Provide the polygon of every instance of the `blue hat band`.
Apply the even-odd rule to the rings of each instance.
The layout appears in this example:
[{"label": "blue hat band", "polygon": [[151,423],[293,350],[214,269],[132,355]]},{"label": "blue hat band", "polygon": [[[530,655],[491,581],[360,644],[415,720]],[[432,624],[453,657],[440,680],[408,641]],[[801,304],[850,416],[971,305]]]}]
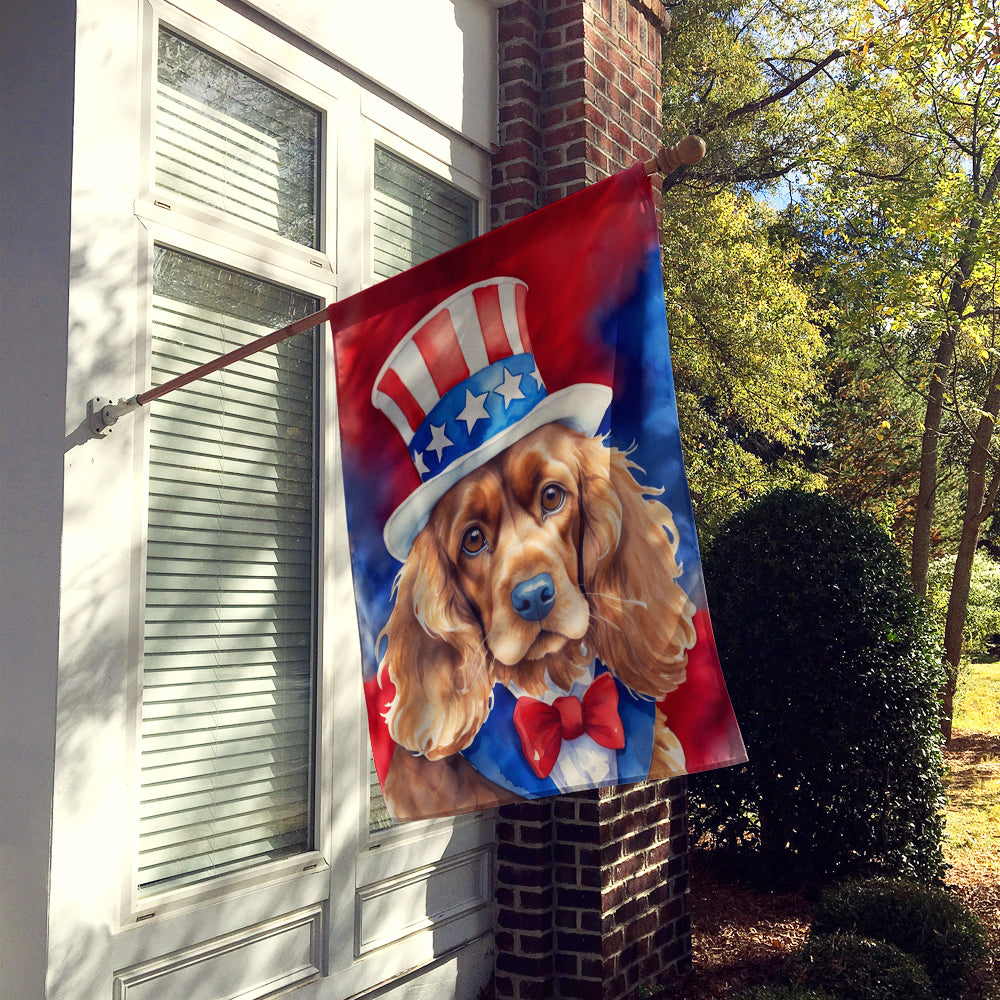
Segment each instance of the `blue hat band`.
[{"label": "blue hat band", "polygon": [[414,434],[409,447],[411,457],[424,483],[532,412],[547,394],[531,354],[517,354],[492,363],[452,388],[439,401]]}]

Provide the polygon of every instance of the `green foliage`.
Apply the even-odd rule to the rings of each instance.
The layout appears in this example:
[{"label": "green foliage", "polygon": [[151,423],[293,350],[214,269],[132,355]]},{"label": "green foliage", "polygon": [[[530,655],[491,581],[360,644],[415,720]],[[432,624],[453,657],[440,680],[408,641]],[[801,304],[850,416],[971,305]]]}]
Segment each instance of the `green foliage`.
[{"label": "green foliage", "polygon": [[[821,485],[804,462],[822,383],[825,348],[818,333],[818,317],[804,292],[813,277],[796,272],[797,244],[776,230],[776,211],[748,193],[765,190],[803,161],[803,137],[816,129],[812,112],[817,84],[787,87],[834,38],[838,16],[831,16],[837,5],[815,0],[744,2],[740,0],[708,0],[671,5],[672,24],[663,66],[663,133],[674,138],[694,130],[708,139],[708,153],[697,167],[677,173],[683,182],[671,188],[663,215],[664,277],[682,441],[698,526],[703,542],[740,504],[777,486]],[[772,93],[788,90],[781,100],[767,100]]]},{"label": "green foliage", "polygon": [[802,166],[809,158],[809,147],[822,130],[817,117],[824,110],[818,98],[834,71],[818,74],[808,72],[817,64],[833,67],[842,54],[835,46],[850,14],[849,5],[823,0],[704,0],[700,2],[671,4],[672,26],[665,42],[663,77],[663,122],[666,135],[679,137],[690,129],[710,139],[708,156],[688,176],[691,183],[716,191],[725,184],[757,190],[766,189]]},{"label": "green foliage", "polygon": [[956,998],[961,996],[973,968],[986,954],[986,935],[981,923],[963,904],[943,888],[926,886],[899,879],[874,879],[827,888],[815,910],[812,935],[850,933],[892,944],[921,962],[928,973],[940,997]]},{"label": "green foliage", "polygon": [[859,874],[891,874],[930,880],[942,875],[943,797],[937,693],[941,679],[940,661],[922,604],[913,593],[893,542],[870,518],[827,496],[780,489],[738,513],[724,526],[706,552],[704,566],[716,637],[728,687],[750,756],[749,764],[691,778],[692,816],[695,834],[711,834],[720,845],[742,849],[771,871],[820,877]]},{"label": "green foliage", "polygon": [[705,538],[744,500],[775,486],[803,482],[801,452],[815,418],[815,399],[820,390],[824,347],[792,268],[792,255],[770,234],[773,212],[749,198],[724,193],[711,197],[677,193],[663,223],[664,273],[677,402],[688,477],[701,532]]},{"label": "green foliage", "polygon": [[[963,656],[970,657],[987,652],[990,636],[1000,634],[1000,564],[983,549],[979,549],[974,560],[963,638]],[[955,562],[954,557],[942,557],[932,562],[929,570],[927,598],[932,619],[943,632]]]},{"label": "green foliage", "polygon": [[841,1000],[935,1000],[930,978],[919,961],[892,945],[849,934],[834,934],[810,938],[800,957],[795,978],[802,986],[823,988]]}]

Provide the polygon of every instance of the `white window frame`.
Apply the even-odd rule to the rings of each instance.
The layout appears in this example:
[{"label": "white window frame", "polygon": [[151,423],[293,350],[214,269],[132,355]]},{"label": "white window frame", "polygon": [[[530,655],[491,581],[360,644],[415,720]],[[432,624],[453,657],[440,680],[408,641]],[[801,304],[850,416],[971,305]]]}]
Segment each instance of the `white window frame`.
[{"label": "white window frame", "polygon": [[[480,233],[487,229],[490,175],[489,154],[389,96],[373,93],[350,71],[318,59],[224,5],[207,0],[183,0],[183,9],[166,0],[145,0],[141,37],[143,94],[141,180],[133,211],[140,223],[138,329],[135,365],[137,387],[149,385],[153,244],[158,244],[315,295],[322,306],[373,283],[371,228],[375,142],[476,198]],[[112,959],[123,983],[140,982],[147,969],[159,970],[167,953],[241,932],[283,914],[314,913],[323,940],[315,961],[325,998],[349,996],[393,979],[491,931],[493,812],[408,824],[369,834],[367,721],[362,690],[361,654],[351,574],[336,416],[336,382],[329,326],[319,332],[318,543],[321,555],[318,588],[314,818],[315,850],[139,900],[134,869],[138,808],[138,744],[144,598],[149,422],[142,409],[134,415],[134,511],[128,681],[126,805],[128,811],[117,930],[112,941]],[[153,183],[152,117],[157,31],[161,18],[164,25],[322,111],[319,249],[305,247],[235,222],[174,193],[160,194]],[[371,925],[382,906],[419,897],[427,883],[454,876],[466,895],[455,906],[430,914],[422,911],[385,934]]]},{"label": "white window frame", "polygon": [[[301,53],[262,30],[254,43],[272,50],[272,61],[188,13],[163,2],[146,3],[144,22],[145,83],[142,128],[141,187],[134,209],[147,237],[139,249],[139,340],[136,351],[137,384],[148,385],[151,357],[153,247],[159,245],[279,284],[316,298],[322,308],[337,297],[337,281],[332,256],[326,251],[336,230],[335,204],[323,179],[330,173],[321,169],[318,190],[320,248],[309,248],[239,223],[172,192],[159,193],[154,185],[152,94],[155,83],[157,37],[160,23],[317,109],[321,113],[320,163],[334,163],[337,144],[337,98],[287,70]],[[126,794],[131,811],[121,906],[121,927],[138,926],[160,915],[191,911],[247,889],[283,884],[307,871],[313,882],[329,869],[329,843],[324,844],[319,819],[321,812],[320,748],[314,746],[317,764],[313,790],[314,850],[139,899],[134,850],[138,841],[139,735],[142,708],[141,681],[146,565],[146,514],[148,507],[149,449],[149,407],[137,412],[135,442],[136,521],[133,533],[133,599],[130,616],[130,669],[128,673],[128,742],[133,757]],[[317,724],[320,701],[332,682],[332,663],[321,635],[330,583],[322,572],[317,580],[315,670]],[[317,542],[320,548],[319,566],[329,565],[333,541],[328,530],[336,505],[317,469]],[[321,414],[333,398],[332,353],[324,325],[319,334],[317,394]],[[319,420],[317,454],[329,462],[329,436],[324,420]],[[324,898],[314,891],[310,902]]]}]

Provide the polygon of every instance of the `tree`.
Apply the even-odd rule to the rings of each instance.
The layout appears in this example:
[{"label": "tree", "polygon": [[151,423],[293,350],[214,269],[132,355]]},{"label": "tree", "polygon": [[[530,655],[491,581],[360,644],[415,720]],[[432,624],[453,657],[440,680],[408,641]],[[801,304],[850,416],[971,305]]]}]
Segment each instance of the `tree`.
[{"label": "tree", "polygon": [[663,118],[666,135],[693,131],[709,140],[709,155],[695,168],[679,171],[666,181],[668,187],[681,182],[703,189],[715,190],[739,188],[761,192],[790,177],[809,162],[812,144],[823,134],[823,103],[817,99],[848,50],[838,42],[850,18],[845,5],[825,0],[757,0],[709,0],[705,2],[681,1],[670,6],[673,19],[664,59]]},{"label": "tree", "polygon": [[802,467],[802,452],[815,415],[815,400],[822,376],[823,343],[807,311],[807,300],[792,269],[792,252],[770,237],[774,212],[750,198],[725,192],[712,196],[675,192],[664,221],[665,283],[678,409],[689,481],[701,530],[707,538],[740,504],[774,486],[809,481]]},{"label": "tree", "polygon": [[888,362],[912,377],[914,354],[922,358],[919,378],[910,383],[924,403],[909,574],[916,592],[924,595],[934,532],[943,445],[947,434],[960,434],[967,453],[955,568],[944,632],[948,678],[943,694],[943,730],[949,732],[973,559],[983,524],[992,516],[1000,475],[992,448],[994,427],[1000,403],[1000,356],[996,339],[997,238],[1000,233],[1000,25],[995,0],[920,0],[893,7],[879,1],[869,22],[857,24],[866,55],[842,84],[825,95],[841,140],[821,144],[822,160],[814,165],[813,190],[842,242],[829,267],[854,302],[868,302],[868,308],[845,317],[876,343]]},{"label": "tree", "polygon": [[740,504],[774,486],[816,481],[804,464],[822,379],[824,347],[801,280],[795,269],[796,245],[778,229],[776,211],[755,195],[794,171],[802,159],[800,134],[812,124],[815,83],[843,54],[828,50],[832,33],[821,3],[758,4],[717,0],[707,3],[680,2],[672,7],[673,24],[665,54],[663,114],[666,135],[695,131],[710,138],[709,153],[696,168],[679,170],[668,179],[663,231],[664,269],[682,436],[699,525],[706,536]]}]

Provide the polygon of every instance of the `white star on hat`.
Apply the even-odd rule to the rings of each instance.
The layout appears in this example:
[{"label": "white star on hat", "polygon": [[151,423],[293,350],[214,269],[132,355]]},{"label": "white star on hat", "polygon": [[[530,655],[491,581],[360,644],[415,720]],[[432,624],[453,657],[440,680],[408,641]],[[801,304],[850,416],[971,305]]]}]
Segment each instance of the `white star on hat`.
[{"label": "white star on hat", "polygon": [[438,463],[440,462],[442,454],[446,447],[454,445],[452,441],[448,439],[445,433],[445,425],[431,425],[431,440],[428,446],[428,450],[434,450],[437,454]]},{"label": "white star on hat", "polygon": [[503,397],[505,410],[507,409],[512,401],[516,399],[524,399],[525,397],[520,388],[521,375],[514,376],[509,369],[504,368],[504,381],[496,389],[492,390]]},{"label": "white star on hat", "polygon": [[489,415],[485,407],[485,400],[488,394],[484,393],[476,397],[466,388],[466,404],[464,410],[458,415],[456,419],[465,421],[467,425],[467,431],[470,435],[475,424],[481,419],[489,419]]}]

